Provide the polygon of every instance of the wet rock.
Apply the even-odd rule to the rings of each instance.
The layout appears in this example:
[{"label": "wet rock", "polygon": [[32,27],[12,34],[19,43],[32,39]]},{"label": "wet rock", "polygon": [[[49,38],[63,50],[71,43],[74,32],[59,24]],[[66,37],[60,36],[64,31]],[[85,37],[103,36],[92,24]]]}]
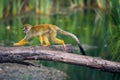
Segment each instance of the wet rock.
[{"label": "wet rock", "polygon": [[3,63],[5,64],[0,64],[0,80],[66,80],[67,75],[63,72],[59,70],[53,69],[55,68],[50,68],[42,66],[40,67],[28,66],[17,64]]}]

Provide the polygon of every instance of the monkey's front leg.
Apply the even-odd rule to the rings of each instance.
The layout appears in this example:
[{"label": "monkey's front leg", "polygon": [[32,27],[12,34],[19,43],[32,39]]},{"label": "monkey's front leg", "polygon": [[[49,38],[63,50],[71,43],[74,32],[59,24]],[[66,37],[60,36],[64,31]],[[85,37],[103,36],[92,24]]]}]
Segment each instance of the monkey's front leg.
[{"label": "monkey's front leg", "polygon": [[50,46],[50,43],[48,39],[48,35],[43,35],[43,37],[45,44],[44,46]]},{"label": "monkey's front leg", "polygon": [[42,34],[41,36],[37,36],[40,42],[40,46],[44,45],[43,44],[43,39]]},{"label": "monkey's front leg", "polygon": [[[50,46],[50,43],[48,39],[48,35],[46,34],[38,36],[40,42],[40,46]],[[45,43],[45,45],[43,45],[43,40]]]},{"label": "monkey's front leg", "polygon": [[15,46],[19,46],[23,45],[27,43],[27,40],[23,39],[22,40],[18,42],[13,44]]}]

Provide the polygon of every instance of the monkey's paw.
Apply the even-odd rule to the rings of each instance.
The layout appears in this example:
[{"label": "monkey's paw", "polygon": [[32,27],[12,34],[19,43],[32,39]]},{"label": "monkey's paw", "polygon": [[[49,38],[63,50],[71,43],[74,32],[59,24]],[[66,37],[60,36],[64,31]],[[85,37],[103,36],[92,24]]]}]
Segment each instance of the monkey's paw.
[{"label": "monkey's paw", "polygon": [[22,46],[18,43],[13,43],[13,46]]}]

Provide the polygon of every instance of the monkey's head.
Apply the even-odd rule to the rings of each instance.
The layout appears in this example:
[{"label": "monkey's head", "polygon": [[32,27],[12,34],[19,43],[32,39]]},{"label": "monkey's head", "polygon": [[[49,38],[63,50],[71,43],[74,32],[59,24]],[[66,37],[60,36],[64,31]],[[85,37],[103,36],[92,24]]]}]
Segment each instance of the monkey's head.
[{"label": "monkey's head", "polygon": [[23,31],[26,33],[31,29],[32,25],[28,24],[23,25],[23,28],[24,26]]}]

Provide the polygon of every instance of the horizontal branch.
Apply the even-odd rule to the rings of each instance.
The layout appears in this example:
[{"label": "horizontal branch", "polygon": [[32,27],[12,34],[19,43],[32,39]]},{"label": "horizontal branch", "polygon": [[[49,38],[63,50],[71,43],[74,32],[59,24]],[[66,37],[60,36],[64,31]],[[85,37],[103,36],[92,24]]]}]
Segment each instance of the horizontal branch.
[{"label": "horizontal branch", "polygon": [[[23,61],[26,60],[48,60],[62,62],[72,64],[83,66],[89,67],[91,68],[98,69],[104,71],[112,72],[116,72],[120,73],[120,64],[119,62],[115,62],[101,59],[101,58],[87,56],[79,55],[73,53],[69,53],[64,51],[57,51],[60,50],[55,47],[52,47],[54,50],[51,50],[51,47],[46,47],[33,46],[31,47],[0,47],[0,63],[7,62]],[[59,46],[59,48],[62,48],[62,46]],[[71,49],[67,48],[69,52],[69,50]]]}]

